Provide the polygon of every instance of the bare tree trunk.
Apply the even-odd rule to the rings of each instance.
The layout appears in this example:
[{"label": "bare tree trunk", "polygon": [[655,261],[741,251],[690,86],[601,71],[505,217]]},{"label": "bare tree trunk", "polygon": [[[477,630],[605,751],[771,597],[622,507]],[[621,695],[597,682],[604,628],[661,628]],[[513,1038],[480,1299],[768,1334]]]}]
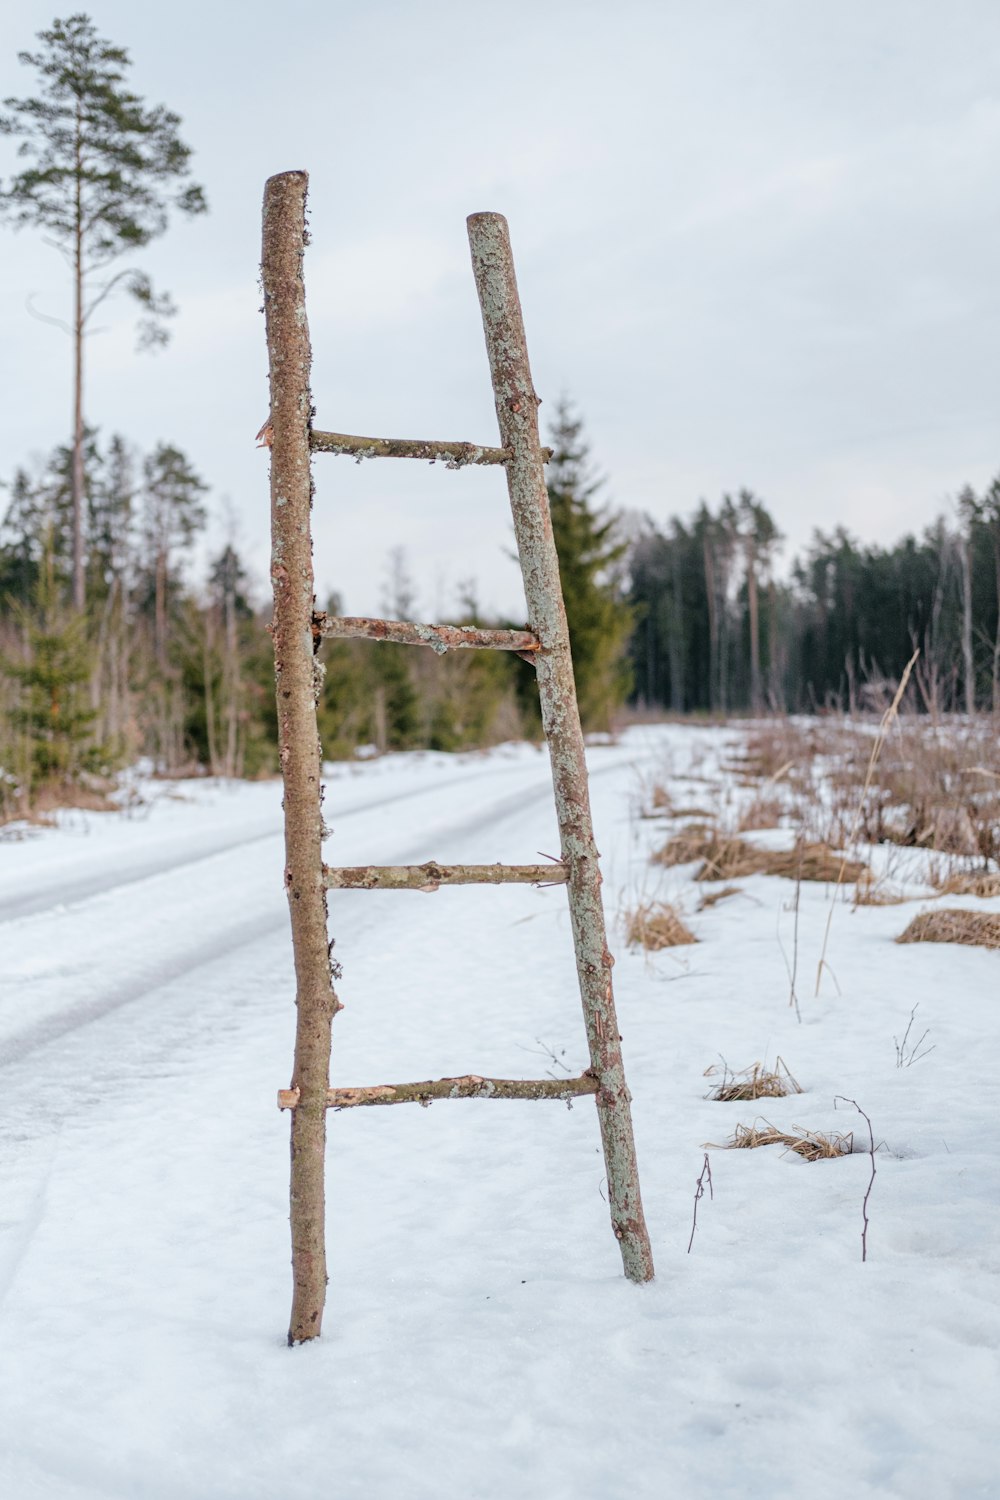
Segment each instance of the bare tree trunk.
[{"label": "bare tree trunk", "polygon": [[167,557],[162,545],[157,551],[155,567],[155,595],[154,604],[155,650],[158,664],[162,670],[166,663],[166,600],[167,578]]},{"label": "bare tree trunk", "polygon": [[683,584],[679,548],[675,545],[671,550],[672,603],[668,651],[670,664],[671,688],[671,710],[676,713],[683,713],[685,708],[684,654],[684,615]]},{"label": "bare tree trunk", "polygon": [[226,586],[224,599],[225,655],[226,737],[225,774],[231,778],[242,774],[239,751],[239,719],[241,695],[241,676],[235,605],[232,587]]},{"label": "bare tree trunk", "polygon": [[603,1147],[613,1230],[618,1239],[626,1275],[635,1282],[650,1281],[655,1271],[642,1207],[628,1091],[623,1066],[600,889],[601,878],[591,819],[584,742],[580,725],[569,640],[538,434],[537,399],[532,381],[506,220],[500,214],[480,213],[468,218],[470,244],[490,363],[501,442],[511,455],[505,470],[524,582],[531,629],[541,644],[535,658],[543,725],[549,747],[563,862],[568,872],[568,893],[580,990],[591,1060],[590,1072],[600,1083],[596,1098]]},{"label": "bare tree trunk", "polygon": [[758,586],[755,551],[752,539],[748,539],[746,557],[750,648],[750,695],[752,712],[757,715],[762,709]]},{"label": "bare tree trunk", "polygon": [[710,713],[716,708],[718,700],[717,691],[719,643],[718,613],[715,580],[715,569],[710,534],[706,526],[703,544],[704,569],[709,620],[709,701],[708,706]]},{"label": "bare tree trunk", "polygon": [[975,712],[975,681],[973,649],[971,564],[971,547],[969,535],[965,534],[961,540],[961,565],[963,613],[962,622],[962,641],[965,711],[971,717]]},{"label": "bare tree trunk", "polygon": [[83,266],[83,214],[81,194],[81,176],[82,168],[80,107],[78,103],[76,122],[75,226],[73,263],[74,273],[74,307],[73,330],[74,355],[73,406],[73,430],[71,484],[73,590],[74,608],[82,614],[86,604],[83,540],[84,469],[83,378],[84,303]]},{"label": "bare tree trunk", "polygon": [[203,674],[207,748],[208,752],[210,775],[215,776],[220,774],[217,749],[214,694],[212,688],[212,662],[213,632],[212,606],[205,608],[203,627]]},{"label": "bare tree trunk", "polygon": [[284,172],[267,180],[263,206],[262,271],[270,377],[272,547],[273,621],[280,755],[284,783],[286,876],[297,984],[297,1024],[292,1086],[299,1093],[291,1121],[291,1225],[294,1292],[288,1339],[291,1345],[320,1336],[326,1289],[324,1160],[332,1017],[340,1006],[333,989],[328,947],[326,896],[322,870],[321,755],[316,714],[318,680],[314,664],[312,623],[314,588],[310,533],[311,485],[310,452],[311,399],[309,385],[311,357],[302,266],[305,240],[306,172]]},{"label": "bare tree trunk", "polygon": [[373,732],[375,747],[379,754],[384,754],[387,748],[388,740],[388,732],[386,694],[384,686],[380,685],[375,688],[373,708]]},{"label": "bare tree trunk", "polygon": [[991,680],[991,708],[994,715],[1000,711],[1000,540],[994,522],[993,533],[997,611],[997,619],[993,650]]}]

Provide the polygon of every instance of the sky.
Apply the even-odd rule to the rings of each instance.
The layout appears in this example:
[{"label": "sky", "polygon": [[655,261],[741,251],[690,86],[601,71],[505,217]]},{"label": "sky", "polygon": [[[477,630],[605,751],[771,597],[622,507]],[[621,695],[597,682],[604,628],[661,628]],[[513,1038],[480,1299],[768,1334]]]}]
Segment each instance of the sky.
[{"label": "sky", "polygon": [[[234,539],[263,598],[268,590],[268,458],[253,440],[268,411],[266,354],[258,284],[261,192],[271,173],[308,169],[312,236],[306,267],[317,427],[371,435],[496,441],[496,422],[464,222],[470,212],[493,209],[508,216],[543,424],[563,395],[580,411],[607,502],[660,522],[747,486],[765,500],[786,538],[786,563],[816,529],[843,525],[863,540],[886,543],[932,522],[966,482],[982,488],[1000,468],[1000,193],[1000,7],[992,0],[841,0],[835,5],[786,0],[506,1],[223,4],[174,0],[168,8],[105,0],[88,10],[102,35],[131,52],[134,91],[177,112],[212,213],[173,225],[136,260],[180,305],[168,349],[138,356],[129,300],[114,302],[87,348],[86,418],[106,436],[120,431],[146,451],[161,440],[179,445],[212,488],[213,519],[204,554]],[[482,608],[519,618],[524,612],[501,473],[317,456],[314,530],[318,594],[337,590],[350,614],[382,609],[391,549],[404,547],[423,619],[448,618],[466,581],[475,580]],[[71,291],[63,262],[35,230],[0,227],[0,478],[44,455],[71,431],[70,346],[65,334],[32,314],[66,316]],[[58,13],[38,0],[1,0],[0,97],[32,93],[34,75],[15,58]],[[0,180],[15,167],[14,143],[0,138]]]}]

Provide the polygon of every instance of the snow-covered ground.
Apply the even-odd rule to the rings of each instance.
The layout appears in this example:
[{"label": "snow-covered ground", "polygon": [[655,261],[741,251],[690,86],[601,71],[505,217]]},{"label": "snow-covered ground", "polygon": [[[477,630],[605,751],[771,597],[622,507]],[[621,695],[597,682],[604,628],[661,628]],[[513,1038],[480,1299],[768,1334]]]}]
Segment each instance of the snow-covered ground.
[{"label": "snow-covered ground", "polygon": [[[691,869],[653,870],[647,856],[663,830],[635,816],[637,784],[665,765],[713,778],[731,733],[664,726],[591,751],[592,791],[617,963],[616,988],[657,1281],[640,1289],[625,1282],[607,1217],[593,1105],[478,1101],[354,1111],[329,1118],[330,1289],[323,1341],[292,1351],[283,1342],[288,1310],[287,1132],[274,1095],[288,1080],[294,1021],[277,784],[151,786],[149,806],[127,817],[81,815],[0,849],[0,1494],[23,1500],[383,1500],[661,1500],[1000,1497],[998,1034],[1000,953],[892,941],[922,904],[835,909],[823,996],[811,996],[831,891],[803,885],[798,930],[800,1022],[790,1005],[785,959],[793,957],[792,883],[762,876],[739,882],[744,893],[699,914]],[[375,1084],[461,1073],[532,1076],[587,1065],[563,890],[508,887],[418,893],[336,892],[329,903],[346,1009],[335,1021],[334,1082]],[[332,863],[528,860],[557,849],[546,755],[527,746],[476,756],[409,755],[331,770],[326,798]],[[855,1154],[812,1164],[778,1149],[709,1150],[715,1197],[702,1199],[692,1253],[687,1252],[703,1148],[761,1116],[782,1129],[855,1130]],[[679,900],[701,943],[652,956],[625,952],[614,916],[644,895]],[[704,1072],[723,1055],[732,1068],[781,1055],[806,1092],[760,1104],[710,1102]],[[872,1119],[878,1150],[866,1263],[861,1260],[862,1201],[871,1171],[864,1121],[834,1096],[855,1098]],[[897,1069],[895,1047],[914,1005],[930,1054]]]}]

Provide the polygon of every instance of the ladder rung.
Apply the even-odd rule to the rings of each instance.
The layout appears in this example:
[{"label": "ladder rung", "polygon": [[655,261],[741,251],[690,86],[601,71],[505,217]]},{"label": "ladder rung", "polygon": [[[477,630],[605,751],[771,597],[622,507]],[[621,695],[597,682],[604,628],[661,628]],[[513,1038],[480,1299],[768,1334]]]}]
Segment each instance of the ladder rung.
[{"label": "ladder rung", "polygon": [[324,867],[323,876],[326,889],[374,889],[436,891],[440,886],[477,885],[509,883],[530,884],[564,884],[569,879],[565,865],[558,862],[539,865],[506,865],[499,863],[483,865],[444,865],[431,861],[419,865],[346,867]]},{"label": "ladder rung", "polygon": [[484,629],[471,626],[443,626],[361,617],[331,617],[322,612],[314,614],[314,629],[320,636],[334,638],[363,638],[409,645],[427,646],[440,655],[451,649],[492,649],[532,653],[540,648],[539,640],[528,630]]},{"label": "ladder rung", "polygon": [[[380,457],[417,459],[432,462],[443,461],[450,470],[472,465],[505,465],[510,455],[507,449],[462,442],[406,439],[383,439],[313,430],[310,435],[310,444],[313,451],[353,456],[357,460]],[[552,449],[541,449],[543,463],[551,460]]]},{"label": "ladder rung", "polygon": [[[426,1106],[436,1099],[478,1098],[501,1099],[552,1099],[566,1101],[578,1096],[595,1095],[599,1090],[599,1082],[592,1074],[584,1074],[566,1079],[550,1078],[535,1080],[485,1078],[475,1074],[414,1083],[353,1088],[329,1088],[325,1107],[336,1109],[415,1102]],[[301,1092],[297,1088],[278,1092],[278,1109],[295,1109]]]}]

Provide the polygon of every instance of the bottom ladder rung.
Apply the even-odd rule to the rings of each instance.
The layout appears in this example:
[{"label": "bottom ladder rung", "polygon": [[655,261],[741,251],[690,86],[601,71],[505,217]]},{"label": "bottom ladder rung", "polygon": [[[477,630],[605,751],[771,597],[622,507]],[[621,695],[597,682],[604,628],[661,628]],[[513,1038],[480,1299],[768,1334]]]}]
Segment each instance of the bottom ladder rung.
[{"label": "bottom ladder rung", "polygon": [[[501,1079],[470,1075],[412,1083],[351,1088],[332,1088],[327,1091],[326,1107],[336,1109],[415,1102],[426,1106],[436,1099],[477,1098],[504,1099],[552,1099],[566,1101],[578,1096],[597,1094],[599,1086],[597,1078],[588,1073],[565,1079]],[[301,1092],[297,1088],[278,1092],[278,1109],[295,1109]]]},{"label": "bottom ladder rung", "polygon": [[566,866],[559,862],[540,865],[507,865],[499,863],[486,865],[443,865],[431,860],[422,865],[394,866],[336,867],[324,866],[323,877],[327,889],[382,889],[434,891],[441,886],[512,883],[537,884],[564,884],[567,880]]}]

